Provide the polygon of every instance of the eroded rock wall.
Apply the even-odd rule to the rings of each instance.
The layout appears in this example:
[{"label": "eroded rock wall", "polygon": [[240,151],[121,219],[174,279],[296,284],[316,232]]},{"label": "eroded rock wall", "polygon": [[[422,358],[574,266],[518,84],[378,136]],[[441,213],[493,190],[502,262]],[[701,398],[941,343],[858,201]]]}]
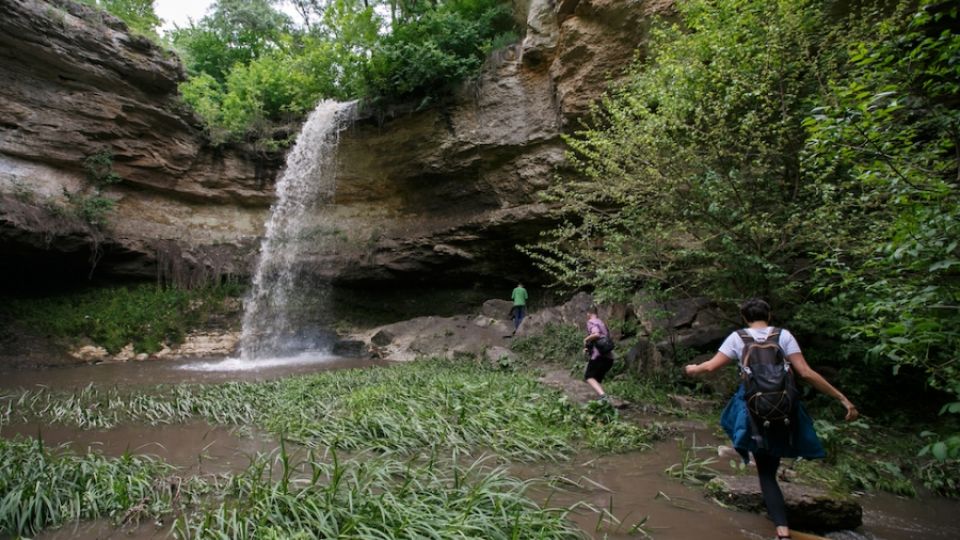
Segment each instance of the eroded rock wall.
[{"label": "eroded rock wall", "polygon": [[[68,262],[69,272],[98,261],[111,273],[154,276],[157,272],[157,252],[171,241],[188,260],[203,261],[209,253],[231,244],[237,253],[225,267],[243,274],[272,196],[272,180],[278,165],[276,158],[262,158],[236,149],[210,149],[197,120],[177,99],[177,84],[185,77],[180,61],[145,38],[130,34],[121,21],[87,6],[63,0],[0,0],[0,173],[0,254],[7,274],[37,266],[56,274],[57,261]],[[85,159],[101,153],[113,154],[113,170],[124,180],[103,194],[117,203],[108,227],[97,231],[75,216],[66,193],[81,194],[89,185],[84,168]]]},{"label": "eroded rock wall", "polygon": [[543,229],[554,222],[549,209],[536,198],[566,167],[562,135],[576,128],[591,106],[634,59],[643,56],[649,22],[654,15],[672,15],[672,1],[646,2],[631,0],[528,0],[514,4],[526,11],[526,35],[522,42],[492,54],[478,80],[465,85],[450,104],[422,111],[362,121],[343,135],[340,155],[341,169],[337,191],[336,220],[345,238],[335,253],[318,254],[314,266],[327,269],[344,281],[386,280],[414,276],[427,280],[447,279],[461,283],[472,278],[530,279],[531,263],[514,246],[535,240]]},{"label": "eroded rock wall", "polygon": [[[281,163],[277,157],[233,148],[210,148],[198,122],[180,103],[175,88],[184,77],[182,65],[167,52],[143,38],[130,35],[120,20],[67,0],[0,0],[0,195],[0,254],[7,269],[49,264],[65,253],[77,267],[98,259],[102,272],[138,276],[205,270],[238,274],[249,273]],[[431,280],[514,279],[532,271],[514,245],[535,239],[552,218],[536,196],[565,165],[562,133],[571,131],[606,87],[643,50],[649,18],[656,13],[669,14],[671,3],[628,0],[525,0],[513,2],[528,28],[523,42],[492,54],[480,78],[464,85],[454,98],[426,109],[365,116],[342,135],[336,205],[317,218],[336,240],[321,242],[303,264],[311,270],[347,283],[407,279]],[[124,180],[104,193],[118,204],[107,228],[94,230],[63,212],[65,192],[80,192],[86,185],[83,160],[104,150],[114,154],[114,169]]]}]

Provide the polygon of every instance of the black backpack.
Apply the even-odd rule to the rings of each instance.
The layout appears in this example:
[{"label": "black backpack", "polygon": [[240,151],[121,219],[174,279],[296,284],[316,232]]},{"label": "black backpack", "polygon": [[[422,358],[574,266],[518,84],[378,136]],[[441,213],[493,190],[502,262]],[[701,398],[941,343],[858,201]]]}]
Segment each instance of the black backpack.
[{"label": "black backpack", "polygon": [[596,349],[600,354],[605,356],[610,354],[614,350],[615,346],[615,342],[608,336],[602,336],[593,342]]},{"label": "black backpack", "polygon": [[738,334],[744,342],[744,346],[740,365],[746,404],[756,428],[789,427],[794,418],[799,396],[790,364],[779,344],[780,329],[771,328],[765,341],[759,343],[745,330],[738,330]]}]

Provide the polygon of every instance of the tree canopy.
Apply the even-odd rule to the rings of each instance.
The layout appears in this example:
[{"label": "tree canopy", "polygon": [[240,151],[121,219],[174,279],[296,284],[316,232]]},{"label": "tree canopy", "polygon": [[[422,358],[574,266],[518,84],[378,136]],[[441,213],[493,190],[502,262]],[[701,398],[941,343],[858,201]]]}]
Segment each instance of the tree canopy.
[{"label": "tree canopy", "polygon": [[242,138],[251,134],[262,136],[266,125],[300,117],[321,99],[365,99],[378,102],[404,100],[425,103],[445,94],[455,84],[478,71],[486,54],[496,44],[511,38],[514,24],[509,6],[498,0],[298,0],[293,3],[306,21],[299,27],[277,9],[277,0],[218,0],[204,18],[170,33],[169,42],[183,57],[191,78],[180,88],[184,98],[206,122],[215,142]]}]

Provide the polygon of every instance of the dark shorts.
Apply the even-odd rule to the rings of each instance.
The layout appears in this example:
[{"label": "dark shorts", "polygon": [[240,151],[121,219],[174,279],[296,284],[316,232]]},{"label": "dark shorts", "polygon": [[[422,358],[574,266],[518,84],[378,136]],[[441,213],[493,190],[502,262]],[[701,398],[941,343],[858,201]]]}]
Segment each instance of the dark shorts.
[{"label": "dark shorts", "polygon": [[598,382],[602,382],[605,376],[613,366],[614,360],[612,357],[607,357],[601,356],[594,360],[588,361],[584,375],[584,380],[590,379],[594,379]]}]

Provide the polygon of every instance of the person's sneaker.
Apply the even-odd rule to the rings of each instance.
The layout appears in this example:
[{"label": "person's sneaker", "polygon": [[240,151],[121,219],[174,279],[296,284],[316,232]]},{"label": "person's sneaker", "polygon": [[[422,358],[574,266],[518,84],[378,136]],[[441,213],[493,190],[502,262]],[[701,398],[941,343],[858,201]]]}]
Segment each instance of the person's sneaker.
[{"label": "person's sneaker", "polygon": [[600,396],[599,396],[596,401],[600,403],[604,403],[609,404],[610,402],[610,398],[605,394]]}]

